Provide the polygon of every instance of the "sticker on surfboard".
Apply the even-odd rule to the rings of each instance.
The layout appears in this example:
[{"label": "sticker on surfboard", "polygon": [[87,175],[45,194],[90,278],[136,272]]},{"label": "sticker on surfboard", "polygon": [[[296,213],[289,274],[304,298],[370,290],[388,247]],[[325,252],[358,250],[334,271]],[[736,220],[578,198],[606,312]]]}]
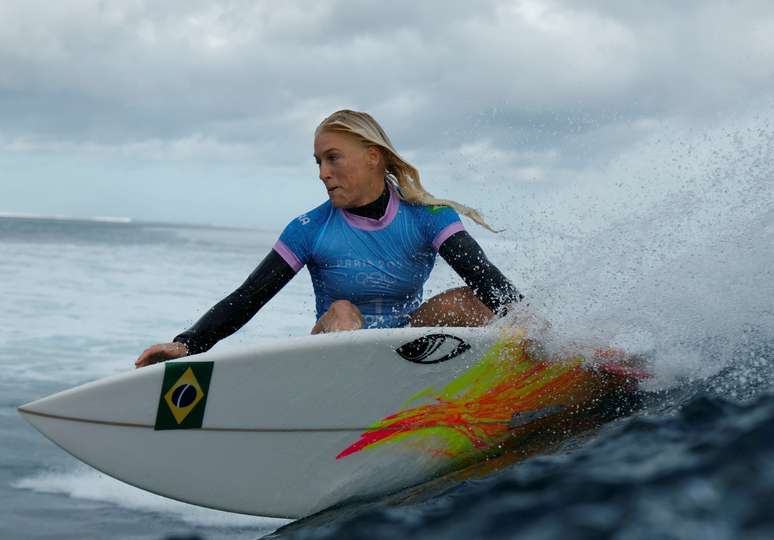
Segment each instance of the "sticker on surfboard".
[{"label": "sticker on surfboard", "polygon": [[396,352],[403,358],[411,362],[423,364],[433,364],[449,360],[461,354],[470,349],[470,345],[466,343],[458,337],[446,334],[429,334],[404,344],[396,349]]},{"label": "sticker on surfboard", "polygon": [[207,396],[213,368],[213,362],[166,362],[164,376],[154,430],[195,429],[201,428],[206,406]]}]

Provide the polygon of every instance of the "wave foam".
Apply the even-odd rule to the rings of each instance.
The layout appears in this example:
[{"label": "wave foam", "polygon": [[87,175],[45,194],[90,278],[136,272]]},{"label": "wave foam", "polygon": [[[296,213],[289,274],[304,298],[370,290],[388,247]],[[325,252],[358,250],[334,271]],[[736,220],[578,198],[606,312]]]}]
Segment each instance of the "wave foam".
[{"label": "wave foam", "polygon": [[270,532],[290,521],[287,520],[239,514],[205,508],[170,499],[144,491],[114,479],[85,466],[78,466],[75,470],[64,472],[47,472],[15,481],[11,487],[43,493],[64,495],[76,499],[97,501],[144,512],[161,513],[179,519],[188,524],[202,527],[225,528],[249,528],[250,532],[257,535]]}]

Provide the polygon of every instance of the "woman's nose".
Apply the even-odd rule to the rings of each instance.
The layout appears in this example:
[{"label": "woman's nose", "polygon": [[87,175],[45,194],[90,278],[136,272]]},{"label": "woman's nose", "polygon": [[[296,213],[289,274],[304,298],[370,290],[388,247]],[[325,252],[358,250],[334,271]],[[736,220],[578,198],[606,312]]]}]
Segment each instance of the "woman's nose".
[{"label": "woman's nose", "polygon": [[324,182],[329,179],[331,178],[330,170],[329,166],[328,168],[325,164],[320,164],[319,169],[319,178]]}]

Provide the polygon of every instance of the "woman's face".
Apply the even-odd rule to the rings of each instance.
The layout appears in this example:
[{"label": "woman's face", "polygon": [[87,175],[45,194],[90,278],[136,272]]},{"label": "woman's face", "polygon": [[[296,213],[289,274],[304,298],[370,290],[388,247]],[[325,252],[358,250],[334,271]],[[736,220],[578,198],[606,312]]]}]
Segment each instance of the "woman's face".
[{"label": "woman's face", "polygon": [[380,152],[374,147],[365,148],[352,136],[342,133],[321,130],[317,135],[314,142],[314,156],[319,168],[319,176],[325,185],[329,198],[335,208],[351,208],[364,205],[374,201],[381,195],[384,186],[383,173],[383,165],[380,170]]}]

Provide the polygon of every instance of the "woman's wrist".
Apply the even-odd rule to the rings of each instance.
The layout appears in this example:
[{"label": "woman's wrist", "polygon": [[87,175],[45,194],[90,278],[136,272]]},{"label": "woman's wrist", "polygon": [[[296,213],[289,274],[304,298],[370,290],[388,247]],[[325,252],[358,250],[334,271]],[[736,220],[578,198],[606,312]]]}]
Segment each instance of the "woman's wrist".
[{"label": "woman's wrist", "polygon": [[190,353],[189,349],[187,345],[184,341],[181,340],[179,341],[176,340],[172,342],[175,347],[175,351],[181,353],[181,356],[188,356]]}]

